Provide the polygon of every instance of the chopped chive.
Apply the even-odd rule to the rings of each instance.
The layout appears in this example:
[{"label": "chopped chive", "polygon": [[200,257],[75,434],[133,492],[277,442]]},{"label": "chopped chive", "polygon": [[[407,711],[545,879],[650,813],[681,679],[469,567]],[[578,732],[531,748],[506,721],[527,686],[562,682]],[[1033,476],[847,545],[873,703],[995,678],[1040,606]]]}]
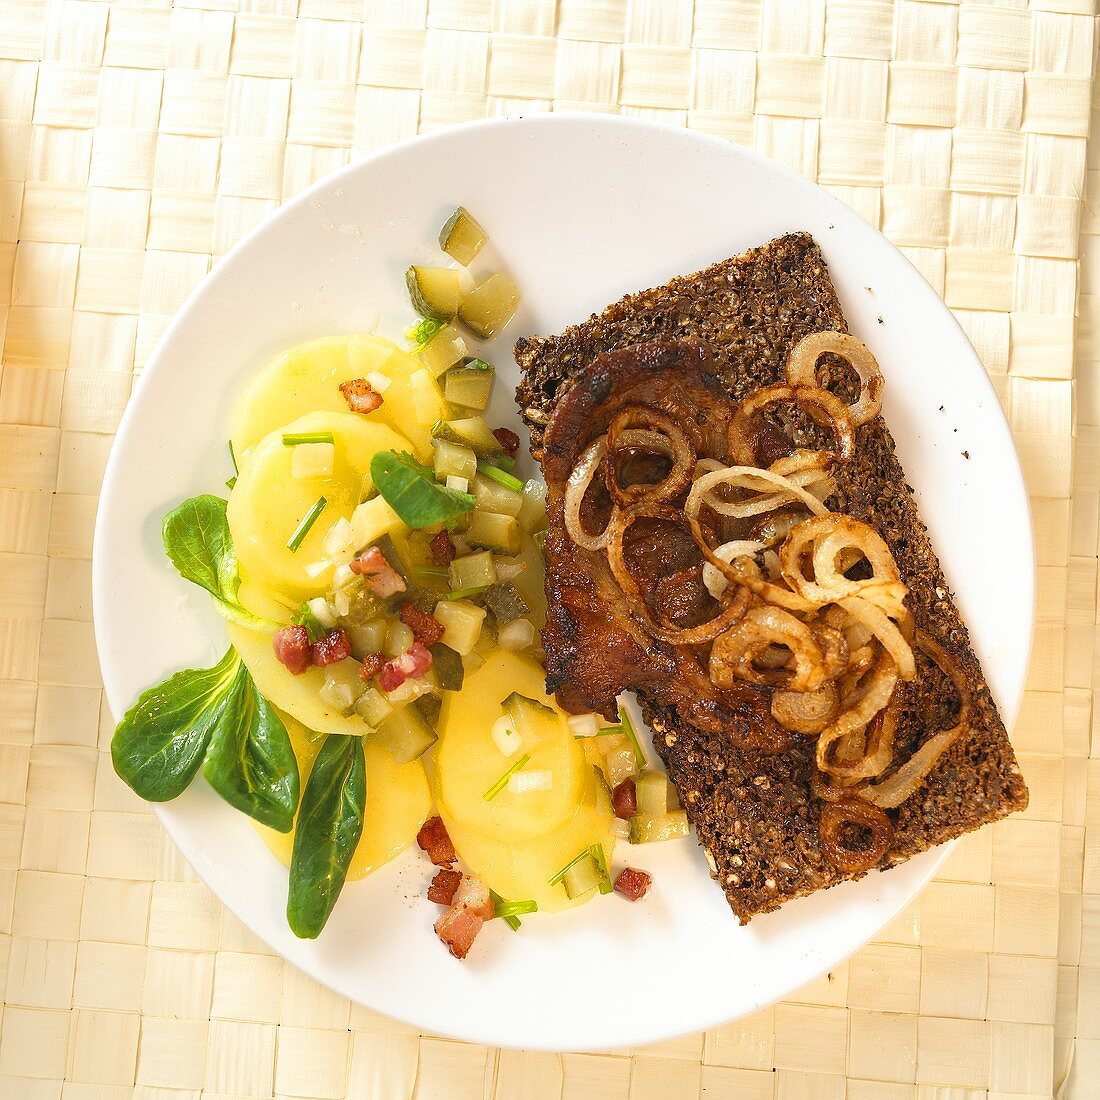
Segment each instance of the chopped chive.
[{"label": "chopped chive", "polygon": [[300,522],[286,545],[291,552],[295,552],[304,540],[328,503],[325,497],[321,495]]},{"label": "chopped chive", "polygon": [[594,844],[588,848],[600,875],[599,892],[605,894],[612,892],[613,886],[608,869],[602,845]]},{"label": "chopped chive", "polygon": [[419,565],[414,567],[414,571],[418,578],[437,579],[446,579],[449,575],[449,570],[444,567],[439,567],[424,565]]},{"label": "chopped chive", "polygon": [[511,471],[515,466],[517,461],[515,458],[503,453],[493,457],[493,464],[504,470]]},{"label": "chopped chive", "polygon": [[486,477],[504,487],[516,492],[522,492],[525,484],[510,474],[496,466],[484,460],[479,460],[477,464],[478,471]]},{"label": "chopped chive", "polygon": [[239,467],[235,456],[235,452],[232,441],[231,439],[227,440],[227,444],[235,474],[239,474]]},{"label": "chopped chive", "polygon": [[511,776],[523,768],[531,759],[530,754],[524,754],[521,758],[514,763],[485,793],[483,797],[485,801],[491,801],[501,793],[506,787]]},{"label": "chopped chive", "polygon": [[467,368],[474,369],[481,371],[488,371],[493,370],[492,366],[483,359],[475,357],[468,357],[463,360],[463,366]]},{"label": "chopped chive", "polygon": [[548,881],[548,885],[554,885],[562,881],[566,875],[573,867],[586,858],[591,858],[592,854],[590,849],[586,849],[582,851],[568,863],[557,871]]},{"label": "chopped chive", "polygon": [[228,489],[232,490],[237,480],[237,476],[235,475],[226,480],[225,484]]},{"label": "chopped chive", "polygon": [[623,735],[623,728],[620,724],[615,726],[606,727],[599,729],[595,734],[573,734],[575,740],[586,740],[594,737],[613,736]]},{"label": "chopped chive", "polygon": [[418,349],[428,343],[446,324],[429,318],[425,318],[417,324],[406,329],[405,335]]},{"label": "chopped chive", "polygon": [[490,890],[490,896],[494,906],[494,916],[501,918],[513,931],[517,931],[521,926],[518,916],[536,912],[539,908],[534,900],[517,901],[511,902],[507,901],[494,891]]},{"label": "chopped chive", "polygon": [[447,600],[456,600],[483,593],[487,590],[489,586],[476,586],[472,587],[454,590],[447,593],[443,598]]},{"label": "chopped chive", "polygon": [[646,755],[642,749],[629,715],[625,708],[620,705],[619,710],[620,723],[623,732],[631,744],[638,767],[644,768],[647,762]]},{"label": "chopped chive", "polygon": [[320,431],[316,432],[294,433],[283,433],[282,442],[284,446],[294,446],[306,444],[327,443],[334,443],[334,437],[332,431]]}]

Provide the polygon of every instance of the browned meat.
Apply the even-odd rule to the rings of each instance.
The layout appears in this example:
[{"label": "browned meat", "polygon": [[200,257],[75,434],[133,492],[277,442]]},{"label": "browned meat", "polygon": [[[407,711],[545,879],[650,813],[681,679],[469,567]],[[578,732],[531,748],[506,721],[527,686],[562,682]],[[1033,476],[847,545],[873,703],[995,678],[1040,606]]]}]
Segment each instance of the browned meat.
[{"label": "browned meat", "polygon": [[[724,453],[727,422],[735,407],[710,370],[704,346],[685,342],[653,342],[602,356],[582,371],[556,407],[544,438],[543,467],[547,482],[549,527],[546,542],[548,617],[542,636],[549,688],[565,708],[574,712],[597,711],[613,718],[621,691],[643,687],[700,728],[780,751],[789,737],[771,718],[768,692],[747,683],[721,690],[713,684],[695,652],[653,640],[639,624],[636,613],[612,577],[604,552],[579,549],[567,533],[563,511],[566,480],[589,443],[604,433],[616,413],[627,406],[642,405],[671,417],[686,430],[699,457]],[[624,557],[650,609],[676,625],[695,625],[712,617],[719,608],[701,582],[702,555],[672,507],[668,518],[645,519],[632,525],[624,542]],[[597,531],[606,522],[610,504],[581,511],[586,530]],[[642,469],[643,481],[656,480]],[[628,471],[619,467],[620,482]]]}]

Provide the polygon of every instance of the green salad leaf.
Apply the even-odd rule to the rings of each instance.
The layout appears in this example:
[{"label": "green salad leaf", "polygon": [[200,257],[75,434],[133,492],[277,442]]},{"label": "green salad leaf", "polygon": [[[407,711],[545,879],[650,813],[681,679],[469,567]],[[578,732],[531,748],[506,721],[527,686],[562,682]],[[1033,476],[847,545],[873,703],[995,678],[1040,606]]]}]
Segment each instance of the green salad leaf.
[{"label": "green salad leaf", "polygon": [[163,802],[177,797],[191,782],[203,761],[214,727],[221,717],[226,693],[236,674],[240,659],[232,647],[214,668],[185,670],[177,673],[164,682],[142,693],[117,726],[111,744],[112,759],[116,772],[139,796],[148,801]]},{"label": "green salad leaf", "polygon": [[378,491],[406,525],[412,528],[422,528],[453,519],[472,510],[476,501],[472,494],[459,492],[436,483],[432,469],[420,463],[407,452],[379,451],[373,457],[371,463],[371,478]]},{"label": "green salad leaf", "polygon": [[292,930],[300,938],[316,938],[324,927],[343,886],[351,859],[362,833],[366,796],[366,766],[361,737],[329,734],[315,761],[304,791],[294,838],[286,918]]},{"label": "green salad leaf", "polygon": [[238,596],[241,581],[227,517],[227,500],[205,493],[187,500],[168,513],[163,520],[162,535],[165,552],[182,577],[204,589],[214,597],[216,607],[225,617],[246,627],[276,630],[281,624],[253,614],[240,604]]},{"label": "green salad leaf", "polygon": [[258,821],[285,832],[290,830],[298,800],[299,784],[297,765],[290,740],[282,721],[260,694],[237,652],[231,647],[214,668],[184,670],[143,693],[117,726],[111,744],[112,759],[116,772],[142,799],[158,802],[172,800],[184,791],[202,765],[209,782],[227,801]]},{"label": "green salad leaf", "polygon": [[299,797],[299,776],[296,758],[285,727],[272,707],[260,693],[243,663],[238,661],[236,675],[224,694],[221,717],[213,727],[203,769],[206,780],[227,802],[261,823],[284,833],[292,830]]}]

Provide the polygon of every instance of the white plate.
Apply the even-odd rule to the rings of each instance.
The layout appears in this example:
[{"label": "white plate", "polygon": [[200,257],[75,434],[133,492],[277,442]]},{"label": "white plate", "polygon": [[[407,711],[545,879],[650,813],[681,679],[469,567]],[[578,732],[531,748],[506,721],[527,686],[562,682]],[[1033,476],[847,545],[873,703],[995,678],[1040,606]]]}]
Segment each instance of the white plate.
[{"label": "white plate", "polygon": [[[160,517],[185,496],[220,489],[230,470],[225,446],[238,395],[275,352],[311,337],[374,328],[397,340],[411,319],[401,275],[409,262],[439,263],[435,232],[455,203],[467,204],[489,229],[497,263],[513,273],[524,295],[522,311],[489,352],[501,377],[490,421],[519,425],[509,391],[516,378],[509,345],[519,334],[556,332],[632,290],[655,285],[791,230],[810,230],[822,246],[851,327],[876,353],[887,378],[885,414],[1006,721],[1015,717],[1024,682],[1033,613],[1033,557],[1027,501],[1008,427],[979,360],[949,312],[917,272],[885,239],[829,194],[745,149],[693,133],[608,117],[550,115],[470,124],[398,144],[323,181],[276,213],[228,256],[183,307],[144,372],[120,427],[102,490],[93,564],[96,632],[108,699],[115,715],[172,670],[213,662],[225,648],[225,631],[204,594],[177,578],[160,548]],[[438,909],[423,898],[429,868],[417,852],[345,891],[319,942],[298,942],[284,923],[286,876],[247,823],[198,780],[180,799],[157,809],[165,826],[195,869],[241,920],[282,955],[327,985],[369,1007],[435,1032],[488,1044],[547,1049],[594,1049],[644,1043],[717,1025],[778,999],[842,960],[875,933],[924,885],[946,854],[944,849],[799,902],[741,929],[693,843],[630,849],[629,860],[655,872],[656,890],[642,905],[607,897],[566,915],[527,919],[520,934],[492,924],[464,965],[450,958],[431,932]]]}]

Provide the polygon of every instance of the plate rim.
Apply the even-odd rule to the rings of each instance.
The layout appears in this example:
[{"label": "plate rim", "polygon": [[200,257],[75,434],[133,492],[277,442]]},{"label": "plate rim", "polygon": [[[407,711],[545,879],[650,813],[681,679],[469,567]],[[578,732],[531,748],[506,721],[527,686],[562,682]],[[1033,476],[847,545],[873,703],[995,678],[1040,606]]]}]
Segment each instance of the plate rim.
[{"label": "plate rim", "polygon": [[[403,155],[406,149],[468,132],[521,126],[591,125],[629,133],[656,132],[681,140],[687,138],[744,157],[763,169],[813,192],[825,202],[864,222],[865,228],[880,239],[916,279],[925,300],[915,307],[920,313],[933,308],[949,319],[966,352],[995,411],[990,419],[1007,440],[1012,461],[1009,479],[1015,507],[1026,521],[1028,570],[1023,598],[1029,630],[1023,675],[999,710],[1010,736],[1020,712],[1033,648],[1036,604],[1036,564],[1033,517],[1022,466],[1009,421],[986,369],[958,318],[911,260],[889,238],[825,188],[750,147],[704,132],[647,119],[580,111],[511,114],[472,120],[409,136],[357,157],[316,181],[276,207],[217,260],[176,311],[150,353],[135,384],[114,434],[98,495],[91,557],[93,626],[103,689],[112,716],[124,713],[130,703],[116,709],[115,700],[120,693],[107,660],[102,628],[106,562],[102,547],[109,522],[107,504],[115,494],[124,471],[118,445],[139,415],[140,400],[161,371],[166,349],[174,342],[178,331],[190,322],[200,299],[250,245],[320,193],[379,162]],[[165,804],[153,803],[152,808],[169,837],[204,884],[226,908],[279,957],[352,1002],[380,1012],[354,992],[341,987],[292,960],[219,892],[213,880],[213,868],[192,862],[181,839],[186,830],[169,813]],[[811,980],[813,975],[754,999],[751,1007],[733,1017],[709,1018],[681,1030],[656,1028],[646,1035],[613,1035],[597,1042],[569,1046],[570,1051],[600,1051],[673,1039],[732,1022],[779,1001]],[[868,937],[825,960],[816,977],[841,964],[864,946],[924,890],[959,842],[955,839],[914,857],[928,862],[921,881],[896,904],[884,907],[884,919]],[[500,1047],[555,1051],[563,1048],[530,1035],[520,1044],[476,1027],[455,1026],[439,1032],[465,1041]],[[424,1019],[386,1010],[384,1015],[415,1028],[424,1028]]]}]

